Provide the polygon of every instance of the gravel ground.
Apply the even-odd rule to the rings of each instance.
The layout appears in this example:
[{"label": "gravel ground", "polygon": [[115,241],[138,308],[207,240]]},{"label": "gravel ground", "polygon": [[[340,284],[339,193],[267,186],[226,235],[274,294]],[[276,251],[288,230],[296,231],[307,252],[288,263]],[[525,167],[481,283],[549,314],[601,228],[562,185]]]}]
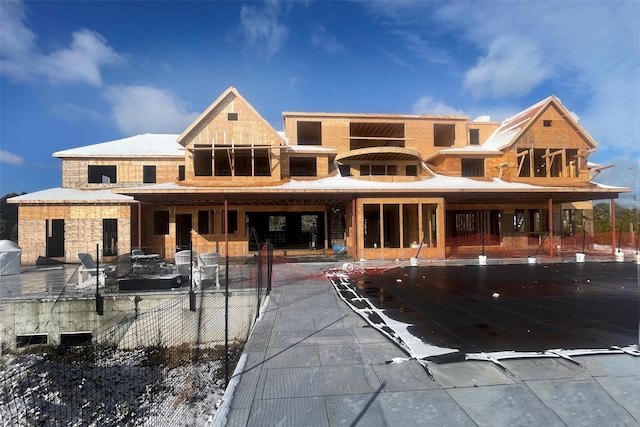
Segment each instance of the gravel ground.
[{"label": "gravel ground", "polygon": [[[132,351],[109,350],[97,352],[91,347],[68,351],[53,350],[49,353],[17,355],[4,355],[0,365],[0,426],[31,426],[35,425],[64,426],[205,426],[214,415],[222,400],[225,385],[224,372],[224,346],[218,345],[195,350],[185,347],[170,349],[144,349]],[[241,345],[230,348],[231,372],[241,352]]]}]

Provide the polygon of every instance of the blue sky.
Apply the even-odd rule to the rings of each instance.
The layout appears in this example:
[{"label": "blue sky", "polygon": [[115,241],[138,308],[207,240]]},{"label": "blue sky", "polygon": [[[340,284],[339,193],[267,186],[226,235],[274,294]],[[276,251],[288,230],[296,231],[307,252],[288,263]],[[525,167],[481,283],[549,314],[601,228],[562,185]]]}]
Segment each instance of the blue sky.
[{"label": "blue sky", "polygon": [[597,153],[589,158],[593,163],[617,165],[602,172],[595,181],[637,189],[640,165],[640,1],[491,2],[363,1],[216,2],[212,1],[117,1],[20,2],[1,0],[0,5],[0,194],[45,189],[61,185],[60,160],[52,157],[53,152],[144,133],[179,133],[229,86],[233,86],[278,130],[282,130],[282,111],[314,111],[482,115],[499,121],[553,94],[580,117],[580,122],[599,144]]}]

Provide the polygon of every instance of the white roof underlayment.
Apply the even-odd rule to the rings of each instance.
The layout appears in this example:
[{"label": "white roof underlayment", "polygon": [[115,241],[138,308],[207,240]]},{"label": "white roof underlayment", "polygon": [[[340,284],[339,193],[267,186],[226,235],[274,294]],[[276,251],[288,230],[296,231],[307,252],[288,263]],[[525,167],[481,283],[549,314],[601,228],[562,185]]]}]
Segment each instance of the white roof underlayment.
[{"label": "white roof underlayment", "polygon": [[[254,188],[262,191],[273,190],[347,190],[429,190],[518,190],[551,189],[558,188],[553,186],[540,186],[523,183],[509,182],[497,178],[482,180],[460,177],[451,177],[436,174],[433,178],[407,182],[391,182],[377,181],[338,176],[309,180],[298,180],[292,179],[287,182],[271,186],[263,185]],[[201,192],[205,190],[215,191],[216,189],[198,186],[188,186],[173,183],[168,183],[147,185],[139,188],[154,191],[163,190],[171,192],[178,191],[190,191]],[[605,185],[593,182],[594,188],[621,188],[619,187]],[[243,191],[251,190],[251,186],[243,186]]]},{"label": "white roof underlayment", "polygon": [[184,156],[184,148],[177,142],[178,134],[142,134],[126,138],[95,144],[85,146],[53,153],[53,157],[65,158],[68,157],[119,157],[126,156],[130,157],[141,156],[149,157],[158,156],[162,157],[167,156]]},{"label": "white roof underlayment", "polygon": [[114,193],[110,189],[90,190],[82,190],[78,189],[57,187],[13,197],[11,201],[21,202],[25,203],[38,201],[59,202],[85,202],[89,201],[94,202],[130,202],[134,200],[133,197]]}]

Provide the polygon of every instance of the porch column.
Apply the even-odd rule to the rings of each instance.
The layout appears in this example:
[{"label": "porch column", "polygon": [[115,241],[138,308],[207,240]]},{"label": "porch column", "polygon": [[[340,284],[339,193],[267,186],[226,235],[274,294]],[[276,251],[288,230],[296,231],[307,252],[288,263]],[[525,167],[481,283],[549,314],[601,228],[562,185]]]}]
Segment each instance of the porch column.
[{"label": "porch column", "polygon": [[[448,244],[446,235],[447,231],[447,213],[446,199],[443,196],[441,206],[442,208],[440,213],[437,206],[436,209],[436,227],[437,225],[436,244],[439,249],[440,248],[439,252],[442,258],[446,260],[446,256],[447,244]],[[431,236],[431,227],[429,230]]]},{"label": "porch column", "polygon": [[332,215],[332,209],[325,206],[324,223],[324,250],[329,249],[329,232],[330,234],[329,225],[329,221],[328,219],[329,215]]},{"label": "porch column", "polygon": [[138,221],[137,227],[138,231],[137,235],[138,245],[138,249],[142,249],[142,214],[141,209],[142,211],[142,206],[141,201],[138,201],[137,218],[137,223]]},{"label": "porch column", "polygon": [[552,198],[548,198],[548,212],[549,234],[549,256],[554,258],[556,252],[555,248],[555,244],[553,236],[553,205]]},{"label": "porch column", "polygon": [[352,244],[352,252],[354,259],[359,259],[360,257],[358,253],[357,232],[357,205],[355,197],[352,201],[352,230],[351,234]]},{"label": "porch column", "polygon": [[616,223],[615,204],[614,199],[610,199],[611,222],[612,231],[611,235],[612,241],[611,248],[612,246],[612,254],[616,254],[616,243],[617,245],[616,238]]}]

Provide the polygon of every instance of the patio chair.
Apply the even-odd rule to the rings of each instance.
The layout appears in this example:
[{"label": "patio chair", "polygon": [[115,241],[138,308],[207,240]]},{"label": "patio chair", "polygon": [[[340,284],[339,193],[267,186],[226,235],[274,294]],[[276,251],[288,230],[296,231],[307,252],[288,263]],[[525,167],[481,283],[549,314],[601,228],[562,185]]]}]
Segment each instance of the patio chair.
[{"label": "patio chair", "polygon": [[[95,285],[97,280],[101,279],[103,286],[106,278],[105,271],[105,267],[101,267],[97,270],[97,266],[90,253],[78,253],[77,256],[81,263],[78,269],[78,287],[83,288],[91,285]],[[84,273],[88,274],[85,280],[84,278]]]},{"label": "patio chair", "polygon": [[[175,253],[175,263],[179,274],[183,276],[189,277],[191,280],[191,273],[193,269],[194,276],[197,276],[197,252],[188,250],[184,250]],[[190,264],[193,263],[193,266]]]},{"label": "patio chair", "polygon": [[219,278],[219,264],[220,254],[216,252],[208,252],[210,253],[205,253],[198,256],[198,268],[199,282],[201,283],[205,280],[213,279],[215,272],[215,279],[216,287],[220,287]]}]

